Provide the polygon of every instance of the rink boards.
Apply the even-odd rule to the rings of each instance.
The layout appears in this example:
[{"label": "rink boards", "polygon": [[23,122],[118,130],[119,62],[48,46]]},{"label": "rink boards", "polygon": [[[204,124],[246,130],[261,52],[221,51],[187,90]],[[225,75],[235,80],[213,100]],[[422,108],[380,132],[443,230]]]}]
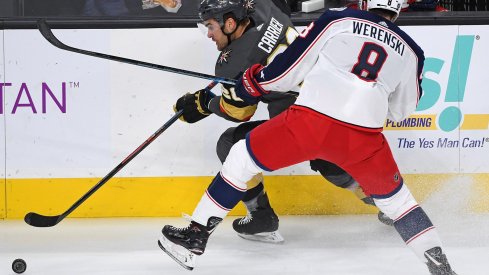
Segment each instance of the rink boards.
[{"label": "rink boards", "polygon": [[[181,216],[184,212],[190,215],[213,177],[176,177],[132,178],[114,178],[78,208],[70,217],[162,217]],[[334,186],[318,175],[282,176],[265,177],[266,188],[273,206],[277,213],[283,215],[355,214],[378,213],[374,207],[365,205],[350,192]],[[69,178],[65,179],[15,179],[7,180],[7,218],[21,218],[27,213],[32,211],[47,215],[58,215],[62,213],[99,181],[93,178]],[[446,188],[447,182],[460,181],[457,176],[430,174],[428,175],[404,175],[406,182],[415,197],[422,202],[442,191],[445,197],[442,203],[451,203],[455,200],[462,203],[463,211],[478,213],[489,211],[487,200],[489,190],[487,174],[472,174],[465,177],[463,190]],[[243,215],[247,212],[241,203],[229,215]]]},{"label": "rink boards", "polygon": [[[173,115],[172,105],[180,95],[205,87],[210,81],[95,58],[61,50],[52,46],[35,30],[0,30],[0,153],[0,206],[0,217],[19,218],[31,211],[55,215],[64,211],[126,157]],[[421,201],[440,189],[447,180],[462,175],[467,177],[467,207],[473,211],[489,211],[489,205],[483,198],[488,196],[489,152],[489,118],[487,76],[489,26],[405,26],[404,30],[413,37],[424,50],[426,59],[423,77],[424,95],[415,114],[405,121],[398,123],[387,121],[385,133],[408,185]],[[215,144],[221,133],[233,124],[213,116],[191,125],[178,121],[173,125],[73,214],[78,217],[145,216],[177,216],[184,212],[190,213],[210,181],[219,170],[220,164],[215,154]],[[180,29],[54,30],[58,38],[70,46],[208,74],[212,74],[217,54],[214,44],[195,28]],[[365,206],[350,193],[333,186],[312,172],[306,163],[267,174],[266,187],[275,208],[280,214],[323,214],[374,213],[375,209]],[[266,119],[265,106],[260,106],[256,119]],[[244,214],[244,209],[240,205],[233,214]]]}]

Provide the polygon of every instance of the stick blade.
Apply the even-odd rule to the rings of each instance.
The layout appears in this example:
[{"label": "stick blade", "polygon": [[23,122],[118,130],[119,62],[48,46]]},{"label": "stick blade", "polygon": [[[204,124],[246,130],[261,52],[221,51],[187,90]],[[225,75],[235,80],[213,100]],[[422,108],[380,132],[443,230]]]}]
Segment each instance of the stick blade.
[{"label": "stick blade", "polygon": [[46,216],[42,215],[32,212],[29,213],[24,216],[24,220],[27,224],[32,226],[35,227],[51,227],[56,225],[60,220],[60,216]]}]

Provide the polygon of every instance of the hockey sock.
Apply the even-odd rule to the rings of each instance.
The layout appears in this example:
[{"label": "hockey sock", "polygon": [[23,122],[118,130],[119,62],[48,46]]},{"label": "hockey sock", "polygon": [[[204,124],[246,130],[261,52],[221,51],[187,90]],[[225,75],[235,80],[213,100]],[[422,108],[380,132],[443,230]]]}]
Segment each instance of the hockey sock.
[{"label": "hockey sock", "polygon": [[234,208],[243,197],[246,191],[246,187],[241,187],[224,178],[219,172],[215,177],[198,204],[191,218],[196,222],[202,225],[206,225],[209,218],[213,216],[221,218],[224,218],[232,208]]},{"label": "hockey sock", "polygon": [[232,148],[224,163],[220,173],[214,179],[208,188],[194,211],[192,216],[193,220],[203,225],[207,223],[208,219],[213,216],[221,218],[224,218],[228,213],[243,197],[247,189],[247,182],[264,170],[257,166],[248,152],[245,141],[240,139]]},{"label": "hockey sock", "polygon": [[434,247],[441,246],[441,241],[435,228],[429,218],[423,210],[418,204],[405,184],[402,183],[392,194],[381,196],[372,195],[378,208],[394,221],[394,226],[401,237],[404,241],[423,262],[427,262],[424,256],[424,252]]},{"label": "hockey sock", "polygon": [[441,241],[435,228],[431,221],[422,208],[418,205],[416,205],[400,217],[394,221],[394,226],[404,241],[415,253],[423,262],[426,262],[424,252],[434,247],[441,247]]}]

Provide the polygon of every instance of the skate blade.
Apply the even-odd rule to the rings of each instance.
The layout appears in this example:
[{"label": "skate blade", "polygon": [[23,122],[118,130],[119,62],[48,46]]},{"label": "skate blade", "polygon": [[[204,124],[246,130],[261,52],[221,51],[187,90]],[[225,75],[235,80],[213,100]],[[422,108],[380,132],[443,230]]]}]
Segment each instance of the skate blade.
[{"label": "skate blade", "polygon": [[281,244],[284,242],[284,238],[282,236],[279,232],[280,231],[276,231],[272,232],[266,232],[254,234],[250,234],[236,233],[242,238],[248,240],[255,241],[264,242],[268,243]]},{"label": "skate blade", "polygon": [[164,236],[161,236],[158,241],[159,247],[173,259],[183,267],[188,270],[194,270],[197,255],[182,247],[173,243],[165,238]]}]

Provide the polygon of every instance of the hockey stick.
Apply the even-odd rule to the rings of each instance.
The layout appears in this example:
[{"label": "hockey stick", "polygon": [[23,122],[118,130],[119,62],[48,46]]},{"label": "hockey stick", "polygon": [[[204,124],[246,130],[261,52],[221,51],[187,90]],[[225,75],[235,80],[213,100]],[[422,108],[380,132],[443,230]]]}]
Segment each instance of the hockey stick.
[{"label": "hockey stick", "polygon": [[206,74],[186,70],[140,61],[106,54],[97,52],[90,51],[72,47],[65,44],[56,38],[50,28],[44,20],[38,20],[38,28],[40,32],[46,40],[56,47],[65,50],[77,53],[110,60],[149,68],[154,69],[195,77],[209,80],[221,83],[236,85],[236,80],[232,79],[224,78]]},{"label": "hockey stick", "polygon": [[[170,119],[151,136],[145,141],[134,151],[104,177],[84,195],[73,204],[70,208],[60,215],[54,216],[47,216],[32,212],[25,215],[24,220],[29,225],[36,227],[50,227],[54,226],[64,219],[109,180],[141,152],[177,120],[182,115],[183,111],[182,109],[174,114]],[[211,90],[219,82],[213,81],[204,89]]]},{"label": "hockey stick", "polygon": [[135,157],[142,151],[177,120],[182,114],[184,110],[180,110],[173,115],[167,122],[154,133],[136,149],[94,186],[84,195],[79,199],[67,210],[63,213],[59,215],[53,216],[47,216],[32,212],[28,213],[24,218],[24,221],[28,224],[35,227],[51,227],[56,225],[72,212],[94,193],[108,181]]}]

